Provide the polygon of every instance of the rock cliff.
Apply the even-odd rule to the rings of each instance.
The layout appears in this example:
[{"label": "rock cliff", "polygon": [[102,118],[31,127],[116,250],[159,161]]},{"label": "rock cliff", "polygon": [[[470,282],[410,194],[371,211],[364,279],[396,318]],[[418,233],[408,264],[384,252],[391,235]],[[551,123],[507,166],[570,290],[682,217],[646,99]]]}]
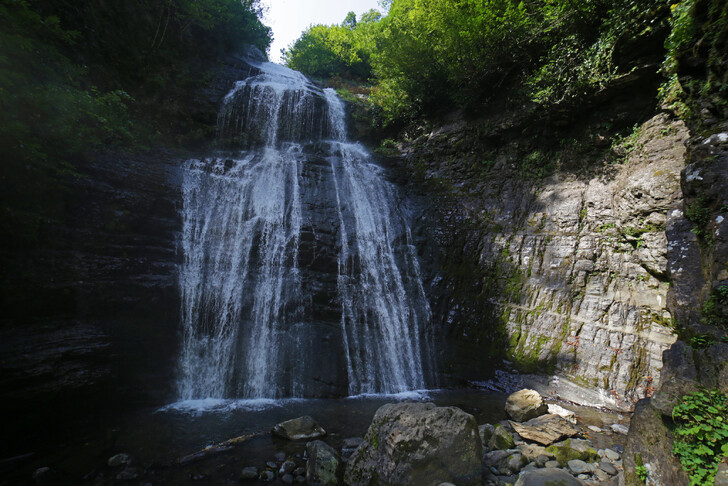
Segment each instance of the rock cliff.
[{"label": "rock cliff", "polygon": [[[615,161],[600,153],[603,162],[588,173],[558,169],[546,177],[523,177],[523,159],[535,156],[518,152],[517,141],[493,151],[483,173],[473,176],[471,162],[462,149],[474,135],[472,126],[457,122],[428,134],[406,148],[408,165],[423,176],[426,185],[437,184],[448,209],[440,214],[439,238],[445,259],[438,277],[433,280],[435,303],[449,340],[464,342],[473,337],[486,350],[493,341],[505,343],[507,357],[522,370],[556,374],[600,392],[602,404],[631,410],[637,400],[652,394],[661,374],[662,354],[677,339],[668,305],[670,248],[666,229],[676,224],[674,208],[682,201],[680,174],[685,165],[685,143],[689,134],[684,124],[663,113],[643,122],[626,140],[604,146],[605,152],[617,155]],[[565,150],[557,154],[538,153],[538,165],[554,164],[548,157],[568,157]],[[474,290],[466,303],[460,295],[467,284]],[[459,374],[463,371],[444,358],[445,369]],[[463,274],[469,264],[474,276],[464,286]],[[461,267],[454,266],[453,253],[463,262]]]}]

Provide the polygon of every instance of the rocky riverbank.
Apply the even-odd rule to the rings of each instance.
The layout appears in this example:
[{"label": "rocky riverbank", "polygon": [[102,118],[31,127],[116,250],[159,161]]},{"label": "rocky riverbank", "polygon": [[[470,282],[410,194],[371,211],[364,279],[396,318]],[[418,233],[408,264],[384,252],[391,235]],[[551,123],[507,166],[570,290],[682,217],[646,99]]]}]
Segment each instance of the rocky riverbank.
[{"label": "rocky riverbank", "polygon": [[[627,418],[619,414],[575,406],[566,402],[545,401],[536,391],[523,390],[489,404],[487,396],[452,395],[445,401],[388,403],[370,412],[349,406],[337,412],[319,407],[312,408],[313,418],[305,415],[278,423],[265,430],[234,437],[197,450],[189,449],[170,460],[150,460],[148,448],[159,442],[123,446],[124,441],[118,439],[111,448],[92,444],[96,451],[93,468],[77,477],[69,471],[69,465],[80,460],[71,449],[66,452],[64,462],[50,461],[27,472],[26,480],[17,483],[114,485],[133,484],[178,484],[190,482],[203,485],[323,484],[330,485],[389,484],[438,485],[442,483],[487,485],[530,484],[538,479],[568,478],[571,484],[614,484],[622,468],[621,455],[624,446]],[[351,415],[368,414],[369,419],[360,425],[336,423],[336,412]],[[175,418],[176,429],[182,424]]]}]

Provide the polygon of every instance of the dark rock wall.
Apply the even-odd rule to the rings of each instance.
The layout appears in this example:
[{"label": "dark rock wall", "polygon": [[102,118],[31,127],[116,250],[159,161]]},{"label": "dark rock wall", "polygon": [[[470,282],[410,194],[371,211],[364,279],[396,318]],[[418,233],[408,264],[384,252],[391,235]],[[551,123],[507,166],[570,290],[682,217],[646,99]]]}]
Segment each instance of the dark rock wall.
[{"label": "dark rock wall", "polygon": [[170,358],[174,354],[177,317],[179,307],[176,278],[179,186],[175,156],[161,152],[142,155],[108,155],[77,165],[78,176],[70,177],[64,197],[63,220],[51,222],[46,229],[48,245],[10,255],[24,272],[9,277],[18,296],[4,312],[1,330],[0,353],[2,404],[5,412],[17,418],[9,426],[12,432],[22,432],[22,437],[64,424],[63,418],[105,413],[117,408],[160,401],[169,395],[169,381],[174,365]]}]

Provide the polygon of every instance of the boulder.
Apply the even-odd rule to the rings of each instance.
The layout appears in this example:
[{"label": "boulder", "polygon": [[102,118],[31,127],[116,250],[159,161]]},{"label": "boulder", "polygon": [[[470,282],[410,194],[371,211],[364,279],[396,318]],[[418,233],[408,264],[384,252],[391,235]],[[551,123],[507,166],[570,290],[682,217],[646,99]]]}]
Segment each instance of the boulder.
[{"label": "boulder", "polygon": [[516,447],[522,455],[527,458],[529,462],[535,462],[538,457],[542,455],[547,455],[545,447],[540,446],[535,444],[520,444]]},{"label": "boulder", "polygon": [[523,473],[516,482],[514,486],[583,486],[584,482],[574,477],[570,474],[563,470],[554,468],[548,468],[546,469],[540,469]]},{"label": "boulder", "polygon": [[514,393],[509,396],[506,401],[505,409],[509,417],[516,422],[523,422],[548,413],[548,406],[544,403],[540,394],[533,390],[525,389]]},{"label": "boulder", "polygon": [[573,424],[577,423],[575,412],[566,409],[556,404],[548,404],[548,413],[561,416],[563,418]]},{"label": "boulder", "polygon": [[728,463],[724,462],[718,466],[718,469],[714,483],[714,486],[728,486]]},{"label": "boulder", "polygon": [[568,439],[554,444],[546,448],[547,453],[553,454],[561,467],[566,467],[569,461],[577,459],[589,463],[599,461],[600,457],[594,449],[589,441],[578,439]]},{"label": "boulder", "polygon": [[563,418],[557,415],[550,414],[540,416],[523,423],[511,422],[511,425],[518,434],[525,439],[537,442],[543,445],[549,445],[566,437],[573,437],[579,433],[579,429]]},{"label": "boulder", "polygon": [[651,405],[651,399],[643,399],[638,402],[635,408],[623,456],[625,476],[625,481],[627,486],[643,484],[635,473],[636,466],[640,463],[651,468],[653,476],[660,479],[661,484],[673,486],[686,486],[690,483],[688,477],[677,458],[672,454],[673,442],[673,437],[670,431],[663,421],[661,413]]},{"label": "boulder", "polygon": [[482,484],[481,473],[483,450],[476,421],[472,416],[455,407],[437,407],[431,403],[399,403],[385,405],[378,410],[361,446],[353,453],[347,464],[344,481],[351,486],[368,485],[417,485],[450,482],[464,486]]},{"label": "boulder", "polygon": [[271,429],[272,434],[290,440],[315,439],[323,436],[327,433],[311,416],[304,416],[298,418],[289,420],[276,425]]},{"label": "boulder", "polygon": [[338,479],[340,474],[341,459],[334,449],[323,441],[317,440],[312,442],[307,443],[306,448],[308,460],[306,466],[306,480],[308,485],[325,486],[334,486],[339,483]]},{"label": "boulder", "polygon": [[488,444],[495,431],[494,426],[490,424],[483,424],[478,427],[480,437],[482,442],[484,446]]},{"label": "boulder", "polygon": [[496,424],[496,425],[488,443],[488,448],[492,450],[504,450],[511,449],[515,447],[515,442],[513,437],[508,430],[500,424]]}]

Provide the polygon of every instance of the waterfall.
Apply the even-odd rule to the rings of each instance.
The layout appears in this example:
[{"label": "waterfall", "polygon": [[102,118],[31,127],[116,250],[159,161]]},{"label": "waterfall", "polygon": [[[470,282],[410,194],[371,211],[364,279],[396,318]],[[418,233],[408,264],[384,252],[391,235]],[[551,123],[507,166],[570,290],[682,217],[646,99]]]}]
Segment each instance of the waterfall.
[{"label": "waterfall", "polygon": [[183,337],[178,388],[180,399],[225,398],[267,398],[352,395],[363,393],[393,393],[424,388],[431,368],[428,332],[429,312],[401,196],[363,146],[347,141],[344,107],[332,89],[320,90],[299,73],[272,63],[254,63],[260,74],[239,82],[225,98],[218,119],[218,143],[224,148],[208,158],[188,160],[184,165],[180,286]]}]

